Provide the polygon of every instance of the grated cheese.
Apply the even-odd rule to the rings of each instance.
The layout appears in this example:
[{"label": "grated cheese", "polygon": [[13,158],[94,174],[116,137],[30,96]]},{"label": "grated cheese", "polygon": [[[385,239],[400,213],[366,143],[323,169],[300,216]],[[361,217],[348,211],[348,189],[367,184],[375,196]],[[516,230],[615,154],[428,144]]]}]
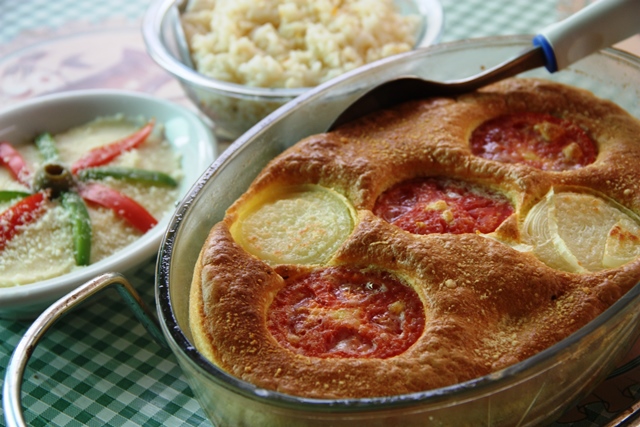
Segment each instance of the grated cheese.
[{"label": "grated cheese", "polygon": [[[73,250],[72,232],[67,212],[55,201],[50,201],[46,214],[36,222],[27,226],[11,240],[0,254],[0,288],[37,282],[68,273],[78,268],[75,264]],[[70,165],[91,148],[102,146],[131,134],[141,126],[144,121],[126,118],[122,115],[104,117],[54,136],[61,160],[65,165]],[[93,228],[91,254],[91,263],[97,262],[136,241],[142,234],[116,215],[112,210],[87,204]],[[123,154],[108,165],[160,171],[168,174],[178,181],[182,177],[181,160],[167,140],[162,136],[162,124],[156,124],[156,129],[140,147]],[[108,178],[99,183],[115,189],[139,203],[158,220],[174,209],[179,190],[173,188],[131,183]],[[31,170],[35,171],[43,163],[33,143],[15,147],[24,157]],[[14,180],[5,168],[0,168],[0,189],[29,190]],[[6,210],[15,202],[0,203],[0,212]]]}]

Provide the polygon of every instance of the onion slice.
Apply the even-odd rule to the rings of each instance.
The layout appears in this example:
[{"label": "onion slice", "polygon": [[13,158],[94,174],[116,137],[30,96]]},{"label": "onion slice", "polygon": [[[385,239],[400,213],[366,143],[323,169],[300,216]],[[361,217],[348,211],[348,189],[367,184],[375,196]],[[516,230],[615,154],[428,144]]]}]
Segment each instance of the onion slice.
[{"label": "onion slice", "polygon": [[534,247],[533,252],[539,259],[551,267],[564,271],[580,273],[618,267],[637,258],[640,254],[640,220],[636,214],[614,201],[602,195],[595,195],[589,192],[569,191],[556,192],[552,188],[544,198],[529,211],[523,223],[523,236],[526,243]]}]

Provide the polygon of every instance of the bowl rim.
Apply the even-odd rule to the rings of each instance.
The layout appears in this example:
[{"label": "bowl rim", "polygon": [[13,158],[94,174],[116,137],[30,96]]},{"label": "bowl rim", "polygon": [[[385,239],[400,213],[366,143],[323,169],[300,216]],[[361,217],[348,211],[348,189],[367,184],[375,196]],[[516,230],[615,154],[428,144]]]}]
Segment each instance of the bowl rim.
[{"label": "bowl rim", "polygon": [[[281,107],[248,130],[231,145],[208,169],[186,197],[176,211],[161,246],[156,267],[156,305],[161,327],[172,349],[179,352],[203,374],[220,386],[253,401],[274,406],[317,412],[356,413],[366,411],[381,411],[400,408],[425,402],[436,404],[452,397],[460,397],[483,390],[488,393],[495,388],[501,389],[507,385],[507,381],[517,381],[519,376],[532,369],[549,363],[558,355],[566,351],[565,347],[572,346],[622,312],[630,310],[630,306],[640,299],[640,282],[635,285],[600,315],[572,334],[555,344],[522,361],[490,374],[446,387],[406,394],[371,398],[324,399],[301,397],[264,389],[236,377],[219,368],[199,353],[182,330],[173,310],[170,288],[170,275],[172,251],[183,220],[202,189],[235,154],[276,120],[307,100],[329,90],[343,81],[376,68],[383,67],[390,62],[400,61],[417,54],[415,50],[395,57],[386,58],[344,74],[313,89]],[[531,43],[532,35],[508,35],[467,39],[438,44],[424,48],[425,52],[436,52],[447,49],[467,49],[479,44],[520,44]],[[599,54],[611,56],[619,60],[630,61],[640,68],[640,58],[614,48],[602,49]]]},{"label": "bowl rim", "polygon": [[[169,50],[162,41],[160,36],[166,19],[170,18],[169,13],[177,13],[177,6],[182,0],[154,0],[147,9],[143,17],[142,26],[143,37],[148,53],[156,63],[182,82],[199,88],[249,97],[282,98],[294,98],[312,88],[274,88],[252,87],[240,84],[213,79],[199,73],[172,55]],[[430,46],[440,40],[444,27],[443,8],[439,0],[417,0],[419,8],[425,17],[425,25],[416,47]]]},{"label": "bowl rim", "polygon": [[[13,311],[8,317],[22,317],[21,309],[12,307],[19,306],[30,307],[48,299],[56,299],[83,283],[107,271],[126,271],[153,257],[156,253],[163,235],[173,213],[168,211],[155,227],[130,244],[113,254],[95,263],[60,276],[28,284],[0,288],[0,317],[5,317],[4,309]],[[144,93],[118,89],[83,89],[49,94],[25,100],[0,110],[0,116],[11,114],[26,114],[33,108],[44,108],[61,103],[74,103],[74,108],[92,103],[97,99],[109,99],[143,103],[149,105],[156,105],[165,110],[175,117],[182,117],[186,119],[198,140],[198,157],[193,159],[194,166],[200,167],[202,173],[216,156],[215,140],[211,131],[194,112],[179,104]],[[187,183],[178,199],[189,193],[192,183]],[[27,317],[31,317],[31,309],[25,308]],[[146,115],[143,110],[139,115]],[[113,114],[119,113],[114,110]]]}]

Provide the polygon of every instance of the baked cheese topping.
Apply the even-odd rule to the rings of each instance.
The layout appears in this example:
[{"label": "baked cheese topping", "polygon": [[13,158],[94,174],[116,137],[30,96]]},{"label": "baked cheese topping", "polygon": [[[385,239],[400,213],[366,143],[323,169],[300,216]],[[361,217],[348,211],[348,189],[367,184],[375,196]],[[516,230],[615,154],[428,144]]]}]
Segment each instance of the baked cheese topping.
[{"label": "baked cheese topping", "polygon": [[485,122],[473,131],[470,142],[473,154],[481,157],[506,163],[522,163],[539,169],[560,171],[579,168],[594,162],[597,154],[596,145],[583,129],[570,121],[562,119],[546,114],[529,112],[523,113],[504,115]]},{"label": "baked cheese topping", "polygon": [[491,233],[508,217],[515,211],[508,199],[497,193],[475,187],[462,182],[439,178],[420,178],[402,182],[390,188],[379,197],[374,207],[375,214],[405,230],[415,234],[444,233],[460,234],[465,233]]},{"label": "baked cheese topping", "polygon": [[354,216],[353,209],[348,201],[335,191],[316,185],[301,185],[268,189],[241,208],[238,218],[231,227],[231,232],[234,238],[245,250],[263,260],[271,263],[310,264],[326,262],[350,234],[354,225]]},{"label": "baked cheese topping", "polygon": [[421,301],[414,289],[389,274],[344,267],[337,267],[315,271],[305,276],[286,281],[286,285],[276,296],[269,309],[268,318],[268,329],[280,344],[294,352],[313,357],[374,358],[387,358],[401,353],[414,343],[423,332],[425,321],[424,309]]},{"label": "baked cheese topping", "polygon": [[[640,176],[640,123],[609,101],[600,100],[586,91],[543,80],[513,78],[459,97],[417,100],[373,113],[328,133],[310,135],[271,160],[219,223],[213,226],[194,269],[189,306],[189,323],[197,350],[221,370],[261,389],[312,399],[355,399],[403,395],[450,386],[496,373],[561,342],[597,317],[637,284],[640,271],[640,198],[635,184]],[[486,138],[476,136],[487,153],[473,154],[469,139],[483,122]],[[340,248],[328,250],[331,235],[339,235]],[[345,195],[346,199],[329,189],[309,184],[321,182]],[[313,259],[313,264],[292,265],[290,260]]]},{"label": "baked cheese topping", "polygon": [[541,201],[530,210],[525,219],[523,229],[524,241],[534,247],[533,251],[540,259],[551,267],[570,272],[586,272],[618,267],[637,258],[640,254],[640,222],[636,215],[625,208],[606,198],[587,193],[573,192],[556,192],[552,189]]}]

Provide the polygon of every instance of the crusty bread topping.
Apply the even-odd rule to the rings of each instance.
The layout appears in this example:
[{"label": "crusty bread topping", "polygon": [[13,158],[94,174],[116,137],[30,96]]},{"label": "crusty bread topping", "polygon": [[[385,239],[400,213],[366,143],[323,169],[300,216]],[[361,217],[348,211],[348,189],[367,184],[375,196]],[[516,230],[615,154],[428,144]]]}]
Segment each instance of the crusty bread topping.
[{"label": "crusty bread topping", "polygon": [[[246,193],[231,206],[223,220],[212,228],[195,268],[191,290],[190,320],[194,343],[201,353],[222,369],[256,386],[298,396],[321,398],[355,398],[396,395],[442,387],[482,376],[519,362],[564,339],[604,311],[640,280],[640,192],[637,187],[640,176],[640,122],[617,106],[580,89],[538,79],[509,79],[464,96],[413,101],[362,118],[329,133],[310,136],[279,155],[260,173]],[[339,194],[351,219],[330,256],[312,259],[301,257],[283,262],[254,255],[232,231],[265,196],[303,185],[322,187]],[[377,214],[375,206],[385,192],[404,183],[431,180],[461,182],[509,208],[495,227],[455,233],[442,230],[420,233],[400,227]],[[509,115],[553,116],[553,123],[542,120],[534,126],[542,139],[529,146],[538,159],[569,159],[557,168],[519,160],[488,157],[472,150],[472,134],[484,123]],[[419,301],[421,316],[403,312],[412,319],[424,319],[424,324],[391,337],[405,343],[398,351],[371,355],[373,341],[361,344],[368,331],[358,329],[363,323],[361,313],[377,310],[388,319],[402,315],[408,294]],[[369,281],[374,290],[380,277],[392,278],[394,285],[407,287],[403,297],[372,305],[370,298],[342,298],[334,287],[322,288],[349,311],[325,305],[305,280],[330,276],[339,271],[352,271],[354,276],[336,274],[345,290]],[[440,196],[422,207],[442,216],[453,203]],[[578,143],[570,138],[556,140],[568,125],[586,139]],[[552,151],[534,147],[546,140],[555,145]],[[350,332],[337,341],[340,327]],[[306,343],[305,330],[314,331]],[[311,242],[323,241],[316,232]],[[326,332],[327,341],[317,341]]]}]

